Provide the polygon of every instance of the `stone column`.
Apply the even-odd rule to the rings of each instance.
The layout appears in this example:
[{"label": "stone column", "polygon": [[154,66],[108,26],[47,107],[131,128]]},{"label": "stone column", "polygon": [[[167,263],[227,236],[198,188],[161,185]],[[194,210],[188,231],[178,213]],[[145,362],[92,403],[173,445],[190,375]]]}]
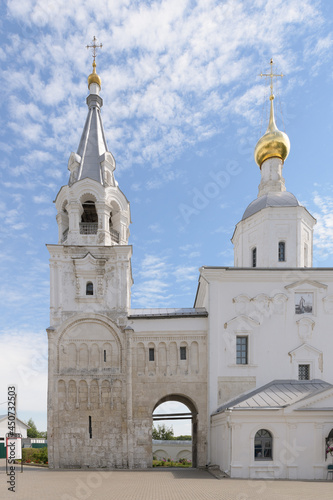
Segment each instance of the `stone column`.
[{"label": "stone column", "polygon": [[57,379],[53,376],[57,370],[55,365],[57,357],[56,354],[56,332],[53,327],[49,327],[46,331],[48,336],[48,385],[47,408],[48,441],[49,465],[50,468],[59,467],[59,450],[57,444],[58,426],[58,420],[57,416],[58,410],[58,399],[56,394],[57,384]]},{"label": "stone column", "polygon": [[82,208],[80,203],[74,200],[67,204],[67,209],[69,220],[69,231],[67,240],[68,244],[77,244],[79,241],[80,229],[79,225],[80,221],[80,217]]},{"label": "stone column", "polygon": [[126,384],[127,406],[127,447],[128,465],[129,469],[132,469],[134,464],[133,455],[133,419],[132,396],[133,398],[132,389],[132,348],[133,336],[134,330],[130,327],[125,327],[126,339]]},{"label": "stone column", "polygon": [[95,204],[98,216],[98,229],[97,238],[98,244],[111,245],[111,237],[109,229],[109,220],[111,209],[103,202],[96,202]]}]

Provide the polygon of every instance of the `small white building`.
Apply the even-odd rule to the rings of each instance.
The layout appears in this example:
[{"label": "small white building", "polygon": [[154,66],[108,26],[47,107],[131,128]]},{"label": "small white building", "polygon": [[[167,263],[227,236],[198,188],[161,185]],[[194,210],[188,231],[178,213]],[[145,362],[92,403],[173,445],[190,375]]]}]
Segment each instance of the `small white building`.
[{"label": "small white building", "polygon": [[[8,415],[6,414],[2,414],[4,415],[0,415],[0,458],[5,458],[6,456],[5,441],[5,437],[8,432]],[[22,438],[27,438],[27,429],[29,429],[29,426],[22,421],[20,419],[16,418],[16,433],[20,433],[22,436]]]}]

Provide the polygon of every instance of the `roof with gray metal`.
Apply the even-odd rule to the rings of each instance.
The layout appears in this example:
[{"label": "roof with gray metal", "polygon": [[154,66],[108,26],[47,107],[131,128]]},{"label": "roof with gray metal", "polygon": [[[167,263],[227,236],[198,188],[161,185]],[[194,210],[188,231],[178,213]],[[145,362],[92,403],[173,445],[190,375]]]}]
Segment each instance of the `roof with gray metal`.
[{"label": "roof with gray metal", "polygon": [[243,220],[249,217],[263,209],[269,207],[288,207],[301,206],[296,197],[291,193],[286,191],[284,192],[279,192],[269,193],[258,198],[251,202],[246,209],[243,215],[242,220]]},{"label": "roof with gray metal", "polygon": [[[29,425],[24,422],[17,417],[16,416],[16,420],[20,422],[20,423],[24,425],[28,428],[29,428]],[[1,421],[8,418],[8,414],[6,413],[7,414],[0,415],[0,421]]]},{"label": "roof with gray metal", "polygon": [[291,380],[275,380],[265,385],[243,395],[221,406],[216,410],[215,414],[222,412],[228,409],[236,410],[267,409],[281,409],[330,389],[333,387],[333,385],[323,381],[314,379],[309,381]]},{"label": "roof with gray metal", "polygon": [[208,316],[206,309],[201,307],[202,308],[158,308],[136,309],[130,309],[128,317],[133,318],[150,318],[173,317],[181,317],[200,316],[204,317]]},{"label": "roof with gray metal", "polygon": [[102,183],[102,179],[100,161],[100,157],[109,150],[105,138],[100,109],[103,104],[102,98],[94,94],[90,94],[87,99],[87,103],[89,108],[88,114],[77,153],[81,157],[80,172],[77,180],[88,178],[95,180],[100,183]]}]

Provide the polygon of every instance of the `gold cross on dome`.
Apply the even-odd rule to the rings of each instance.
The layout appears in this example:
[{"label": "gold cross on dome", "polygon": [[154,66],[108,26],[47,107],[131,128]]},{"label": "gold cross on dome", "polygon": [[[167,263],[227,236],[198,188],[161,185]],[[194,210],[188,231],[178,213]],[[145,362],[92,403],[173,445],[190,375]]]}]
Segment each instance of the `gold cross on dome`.
[{"label": "gold cross on dome", "polygon": [[94,36],[92,41],[92,45],[87,45],[86,47],[87,49],[91,48],[92,50],[93,58],[95,63],[96,53],[96,49],[101,48],[102,48],[102,44],[96,44],[97,40],[98,39]]},{"label": "gold cross on dome", "polygon": [[264,77],[262,76],[269,77],[270,77],[271,81],[270,85],[271,93],[271,98],[272,96],[274,100],[273,89],[273,77],[279,77],[283,78],[284,75],[282,73],[280,74],[274,74],[273,71],[273,59],[270,60],[270,65],[271,69],[269,74],[266,74],[262,73],[258,76]]}]

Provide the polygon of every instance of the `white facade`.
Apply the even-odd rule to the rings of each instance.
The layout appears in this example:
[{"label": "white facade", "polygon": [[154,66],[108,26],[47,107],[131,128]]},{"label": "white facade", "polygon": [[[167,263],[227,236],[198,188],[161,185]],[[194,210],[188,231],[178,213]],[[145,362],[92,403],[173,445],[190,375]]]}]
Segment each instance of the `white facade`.
[{"label": "white facade", "polygon": [[[103,102],[99,94],[99,84],[93,81],[87,101],[88,115],[77,153],[71,153],[68,165],[70,173],[69,185],[61,188],[56,200],[59,243],[50,245],[51,295],[49,342],[48,436],[50,467],[150,467],[152,462],[152,413],[160,403],[173,399],[186,404],[192,416],[192,458],[194,466],[217,465],[233,477],[319,478],[325,478],[327,466],[326,447],[333,435],[333,403],[332,399],[333,367],[329,356],[333,349],[333,269],[315,269],[311,267],[314,219],[292,194],[287,192],[282,174],[283,161],[270,146],[269,137],[277,132],[273,128],[265,138],[265,158],[261,166],[261,180],[258,197],[247,208],[233,235],[235,267],[201,267],[195,307],[187,309],[131,309],[130,294],[132,283],[131,262],[132,248],[128,243],[130,218],[129,203],[114,178],[115,160],[107,148],[100,112]],[[264,403],[263,388],[277,380],[281,386],[296,386],[302,396],[293,402]],[[271,437],[269,456],[254,455],[258,430]],[[244,403],[253,392],[261,402]]]},{"label": "white facade", "polygon": [[177,461],[181,459],[192,460],[192,441],[166,440],[157,440],[153,439],[153,455],[157,460],[170,459],[173,461]]}]

